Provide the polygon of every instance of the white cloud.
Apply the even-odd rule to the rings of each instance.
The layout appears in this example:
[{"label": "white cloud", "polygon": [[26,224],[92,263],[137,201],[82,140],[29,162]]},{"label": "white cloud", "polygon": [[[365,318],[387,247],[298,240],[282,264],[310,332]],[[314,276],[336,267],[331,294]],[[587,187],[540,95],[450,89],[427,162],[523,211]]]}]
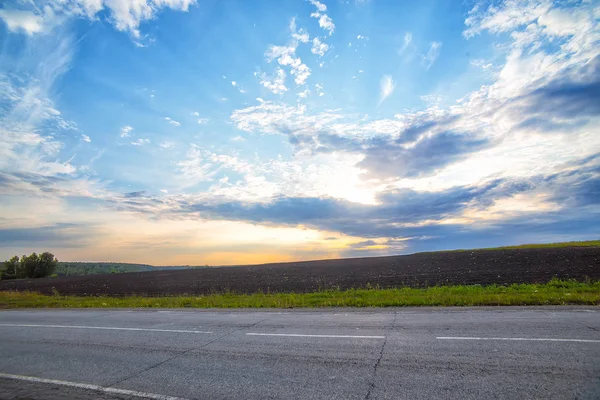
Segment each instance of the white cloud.
[{"label": "white cloud", "polygon": [[27,11],[0,9],[0,18],[5,21],[9,31],[16,32],[22,31],[28,34],[35,34],[43,31],[43,20],[40,15],[36,15],[31,12]]},{"label": "white cloud", "polygon": [[141,138],[135,141],[130,143],[132,145],[136,146],[140,146],[151,143],[149,139]]},{"label": "white cloud", "polygon": [[356,38],[359,40],[368,40],[368,37],[359,34]]},{"label": "white cloud", "polygon": [[237,86],[237,82],[236,81],[232,81],[231,84],[232,86],[236,87]]},{"label": "white cloud", "polygon": [[301,59],[294,54],[297,48],[297,43],[292,43],[291,45],[285,46],[274,46],[273,44],[265,54],[268,62],[271,62],[276,59],[279,64],[283,66],[289,66],[291,70],[291,74],[295,76],[295,82],[298,86],[304,84],[312,72],[307,65],[302,63]]},{"label": "white cloud", "polygon": [[488,70],[494,67],[492,63],[489,63],[482,59],[473,59],[471,60],[470,61],[470,65],[483,70]]},{"label": "white cloud", "polygon": [[298,30],[296,28],[296,19],[292,18],[290,22],[289,26],[291,33],[293,39],[301,43],[308,43],[310,39],[310,37],[308,33],[303,29],[302,28]]},{"label": "white cloud", "polygon": [[169,117],[165,117],[164,119],[172,125],[175,126],[179,126],[181,125],[180,122],[177,121],[172,119]]},{"label": "white cloud", "polygon": [[318,19],[319,26],[323,29],[328,31],[330,36],[333,34],[335,29],[335,25],[332,20],[328,15],[323,13],[328,9],[325,5],[317,1],[310,0],[311,4],[313,4],[318,10],[310,14],[311,17]]},{"label": "white cloud", "polygon": [[440,53],[440,49],[443,43],[439,42],[432,42],[428,51],[427,54],[422,56],[423,65],[424,65],[427,70],[430,69],[437,59]]},{"label": "white cloud", "polygon": [[176,144],[172,141],[165,141],[161,143],[160,142],[159,146],[164,149],[168,149],[174,147],[175,145]]},{"label": "white cloud", "polygon": [[386,75],[381,78],[380,83],[380,97],[379,104],[380,104],[387,99],[388,96],[392,94],[395,88],[395,83],[390,75]]},{"label": "white cloud", "polygon": [[88,135],[82,134],[82,140],[89,143],[90,141],[91,143],[91,139]]},{"label": "white cloud", "polygon": [[263,86],[271,91],[276,94],[281,94],[287,91],[289,89],[285,85],[285,79],[286,75],[284,69],[278,68],[273,76],[269,76],[264,73],[259,74],[260,78],[260,82]]},{"label": "white cloud", "polygon": [[132,132],[134,128],[128,125],[126,125],[122,127],[120,131],[120,136],[121,138],[125,138],[130,137],[130,133]]},{"label": "white cloud", "polygon": [[[10,31],[20,31],[30,34],[47,33],[71,18],[86,18],[90,20],[96,20],[99,13],[107,13],[107,19],[117,30],[129,32],[137,40],[143,38],[138,28],[142,22],[153,19],[163,8],[168,8],[173,10],[187,12],[190,6],[196,4],[195,0],[130,0],[126,1],[118,0],[73,0],[69,1],[52,1],[39,6],[33,3],[24,2],[15,4],[13,7],[0,10],[0,18],[4,20]],[[138,44],[142,45],[138,40]]]},{"label": "white cloud", "polygon": [[327,9],[326,5],[316,0],[309,0],[310,3],[316,7],[318,11],[323,12],[327,11]]},{"label": "white cloud", "polygon": [[326,14],[320,14],[319,12],[315,12],[311,14],[311,17],[319,19],[318,20],[319,26],[323,29],[329,32],[329,36],[333,34],[335,29],[335,25],[332,19]]},{"label": "white cloud", "polygon": [[199,118],[197,121],[198,124],[205,124],[209,122],[209,119],[207,118]]},{"label": "white cloud", "polygon": [[298,97],[303,98],[307,98],[307,97],[310,92],[307,88],[306,90],[303,91],[298,93]]},{"label": "white cloud", "polygon": [[246,141],[246,139],[240,135],[238,135],[234,137],[230,140],[237,142],[244,141]]},{"label": "white cloud", "polygon": [[322,43],[320,39],[315,37],[313,40],[313,45],[311,49],[311,52],[322,57],[328,51],[329,47],[326,43]]},{"label": "white cloud", "polygon": [[198,117],[200,115],[199,112],[195,111],[197,112],[192,112],[191,115],[194,116]]}]

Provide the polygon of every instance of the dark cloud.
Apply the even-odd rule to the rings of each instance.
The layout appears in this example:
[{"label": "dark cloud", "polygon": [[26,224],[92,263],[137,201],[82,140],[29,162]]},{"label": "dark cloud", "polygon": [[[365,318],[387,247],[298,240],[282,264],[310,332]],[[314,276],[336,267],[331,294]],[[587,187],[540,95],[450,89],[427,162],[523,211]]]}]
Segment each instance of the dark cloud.
[{"label": "dark cloud", "polygon": [[562,117],[563,118],[574,118],[584,116],[596,116],[600,115],[600,76],[596,76],[596,80],[589,82],[565,82],[558,80],[551,83],[549,85],[534,91],[531,95],[531,99],[532,103],[528,111],[532,113],[537,113]]},{"label": "dark cloud", "polygon": [[370,178],[391,178],[411,178],[429,175],[442,168],[465,158],[469,155],[490,146],[492,142],[488,139],[476,137],[470,134],[462,134],[449,131],[421,139],[414,147],[406,148],[392,139],[380,139],[371,146],[365,150],[365,157],[357,166],[367,171],[366,175]]},{"label": "dark cloud", "polygon": [[135,191],[133,192],[129,192],[124,194],[124,197],[127,198],[136,198],[143,197],[146,195],[146,191]]},{"label": "dark cloud", "polygon": [[53,248],[70,248],[83,247],[90,244],[95,233],[94,228],[86,225],[67,223],[60,223],[47,226],[28,228],[6,228],[0,229],[0,247],[9,248],[14,247],[25,248],[31,248],[35,251],[51,250]]}]

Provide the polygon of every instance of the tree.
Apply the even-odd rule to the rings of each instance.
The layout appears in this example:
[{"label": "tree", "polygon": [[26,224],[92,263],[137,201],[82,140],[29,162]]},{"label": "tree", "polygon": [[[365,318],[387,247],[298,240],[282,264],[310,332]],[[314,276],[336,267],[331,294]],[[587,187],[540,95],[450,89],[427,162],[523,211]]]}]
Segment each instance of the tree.
[{"label": "tree", "polygon": [[38,278],[45,277],[51,275],[56,268],[58,261],[53,254],[46,252],[39,255],[35,253],[35,252],[28,256],[24,255],[20,259],[16,256],[5,262],[0,275],[0,279]]},{"label": "tree", "polygon": [[2,271],[0,271],[0,278],[3,280],[11,279],[15,279],[19,277],[20,269],[20,261],[18,256],[14,256],[9,260],[4,262],[3,265]]}]

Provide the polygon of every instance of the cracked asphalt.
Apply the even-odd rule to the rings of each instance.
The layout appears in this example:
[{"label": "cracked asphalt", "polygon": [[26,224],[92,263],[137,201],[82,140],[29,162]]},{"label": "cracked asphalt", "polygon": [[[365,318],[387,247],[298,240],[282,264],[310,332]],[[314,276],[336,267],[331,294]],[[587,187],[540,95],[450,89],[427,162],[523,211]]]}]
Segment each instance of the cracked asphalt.
[{"label": "cracked asphalt", "polygon": [[[0,312],[0,374],[11,374],[11,379],[0,375],[0,399],[6,399],[124,399],[163,395],[191,399],[459,399],[499,398],[600,399],[600,307],[516,307],[511,308],[413,308],[391,309],[256,310],[25,310]],[[136,391],[136,396],[102,392],[64,385],[72,383]],[[25,382],[25,377],[52,379],[57,383]]]}]

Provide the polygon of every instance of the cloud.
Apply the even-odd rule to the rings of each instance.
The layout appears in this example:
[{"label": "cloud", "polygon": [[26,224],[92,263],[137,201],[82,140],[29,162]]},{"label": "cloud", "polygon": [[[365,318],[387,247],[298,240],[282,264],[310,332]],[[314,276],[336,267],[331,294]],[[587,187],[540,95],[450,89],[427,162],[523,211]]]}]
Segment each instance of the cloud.
[{"label": "cloud", "polygon": [[440,42],[432,42],[428,51],[427,54],[422,56],[422,62],[424,66],[428,71],[435,62],[439,56],[442,43]]},{"label": "cloud", "polygon": [[316,7],[319,12],[323,12],[327,11],[327,9],[326,5],[316,0],[309,0],[310,3]]},{"label": "cloud", "polygon": [[431,175],[438,170],[467,156],[491,145],[490,139],[478,138],[470,134],[461,134],[448,131],[421,139],[413,146],[408,148],[396,140],[378,140],[366,149],[365,158],[357,165],[367,171],[367,176],[375,178],[387,178],[391,177],[400,178],[411,178]]},{"label": "cloud", "polygon": [[131,132],[133,131],[133,127],[129,126],[130,125],[126,125],[122,127],[121,128],[120,133],[120,137],[123,138],[131,137],[130,136]]},{"label": "cloud", "polygon": [[271,91],[276,94],[281,94],[289,90],[285,85],[285,80],[286,74],[284,70],[280,68],[278,68],[273,76],[269,76],[264,73],[257,74],[260,76],[260,84]]},{"label": "cloud", "polygon": [[126,198],[133,198],[146,197],[146,191],[137,191],[133,192],[129,192],[124,194],[123,197]]},{"label": "cloud", "polygon": [[91,143],[89,142],[91,142],[91,138],[88,135],[82,134],[82,140],[85,142]]},{"label": "cloud", "polygon": [[379,104],[383,103],[387,98],[388,96],[392,94],[395,88],[395,83],[392,78],[392,77],[388,75],[384,75],[381,80],[380,83],[380,95]]},{"label": "cloud", "polygon": [[150,143],[150,140],[145,138],[141,138],[137,140],[130,143],[131,145],[138,146],[142,146]]},{"label": "cloud", "polygon": [[307,88],[306,90],[303,91],[298,93],[298,97],[301,98],[307,98],[307,97],[310,92]]},{"label": "cloud", "polygon": [[43,20],[40,15],[36,15],[28,11],[24,11],[5,9],[0,9],[0,19],[4,20],[9,30],[9,31],[16,32],[22,31],[30,35],[42,32],[44,28],[43,24]]},{"label": "cloud", "polygon": [[180,122],[177,121],[172,119],[169,117],[165,117],[164,120],[168,122],[172,125],[177,127],[181,125]]},{"label": "cloud", "polygon": [[209,118],[199,118],[197,121],[198,124],[205,124],[209,122]]},{"label": "cloud", "polygon": [[321,42],[320,39],[315,37],[313,40],[313,45],[311,49],[311,52],[322,57],[328,51],[329,47],[326,43]]},{"label": "cloud", "polygon": [[191,115],[194,116],[198,117],[200,115],[199,112],[195,111],[197,112],[192,112]]},{"label": "cloud", "polygon": [[51,2],[41,1],[37,4],[24,2],[15,4],[10,8],[0,9],[0,17],[12,32],[23,32],[30,35],[44,33],[48,33],[69,19],[80,18],[85,18],[93,21],[97,19],[98,14],[104,13],[108,16],[107,20],[118,30],[128,32],[137,40],[143,38],[138,28],[142,22],[153,19],[164,7],[177,11],[187,12],[190,6],[196,4],[195,0],[146,0],[124,1],[102,0],[73,0],[62,2]]},{"label": "cloud", "polygon": [[165,141],[161,143],[160,142],[159,146],[164,149],[168,149],[173,147],[175,146],[175,142],[171,141]]},{"label": "cloud", "polygon": [[330,36],[334,33],[335,28],[335,24],[334,24],[332,19],[326,14],[320,14],[319,12],[315,12],[311,14],[311,17],[318,18],[318,22],[320,27],[328,31]]},{"label": "cloud", "polygon": [[479,68],[485,71],[490,69],[493,68],[493,64],[491,63],[489,63],[482,59],[473,59],[468,63],[473,66],[477,68]]},{"label": "cloud", "polygon": [[232,81],[231,84],[232,86],[236,87],[237,86],[237,82],[236,81]]},{"label": "cloud", "polygon": [[309,16],[318,19],[319,26],[323,29],[328,31],[330,36],[333,34],[335,29],[335,25],[332,20],[325,12],[327,8],[325,4],[315,1],[310,0],[311,4],[312,4],[318,9]]},{"label": "cloud", "polygon": [[[346,235],[372,239],[356,245],[360,247],[386,245],[396,248],[402,247],[400,242],[407,241],[414,247],[413,241],[431,240],[438,245],[443,243],[444,239],[454,241],[457,235],[464,235],[463,240],[475,239],[479,236],[493,235],[496,239],[512,231],[520,234],[546,232],[553,234],[591,234],[600,219],[600,202],[597,195],[600,185],[600,158],[596,155],[572,163],[564,171],[549,175],[537,175],[527,179],[510,178],[488,180],[477,184],[458,186],[438,191],[417,191],[405,188],[389,189],[378,193],[376,204],[361,204],[329,197],[310,197],[274,196],[266,201],[252,202],[232,199],[185,196],[173,197],[169,200],[169,211],[163,210],[163,218],[178,218],[192,216],[204,220],[209,219],[242,221],[275,226],[301,226],[329,232],[339,232]],[[222,162],[244,169],[246,165],[235,159],[223,159]],[[155,200],[145,198],[139,203],[130,205],[134,211],[138,206],[144,208]],[[212,160],[223,158],[204,151],[204,156]],[[522,207],[528,201],[537,202],[535,208]],[[506,206],[512,202],[519,207],[513,209]],[[569,187],[577,187],[577,192],[570,191]],[[582,215],[586,215],[589,222],[585,223]],[[213,170],[210,179],[216,176]]]},{"label": "cloud", "polygon": [[408,48],[411,45],[413,37],[411,32],[406,32],[403,38],[403,45],[398,52],[399,54],[403,54]]},{"label": "cloud", "polygon": [[0,247],[6,247],[10,248],[21,247],[25,247],[30,248],[36,246],[40,247],[47,246],[55,248],[76,248],[85,246],[90,244],[95,235],[94,228],[87,224],[59,223],[57,224],[28,228],[0,228]]},{"label": "cloud", "polygon": [[288,66],[291,70],[291,74],[295,76],[295,84],[300,85],[305,84],[307,79],[311,74],[311,70],[307,65],[302,63],[301,59],[295,55],[295,53],[298,45],[297,42],[286,46],[276,46],[272,45],[266,53],[265,55],[269,63],[277,59],[278,64],[282,66]]},{"label": "cloud", "polygon": [[302,29],[297,30],[296,25],[296,18],[292,18],[289,25],[289,28],[291,32],[292,38],[296,41],[302,43],[308,43],[310,39],[309,35],[305,30],[301,28]]}]

